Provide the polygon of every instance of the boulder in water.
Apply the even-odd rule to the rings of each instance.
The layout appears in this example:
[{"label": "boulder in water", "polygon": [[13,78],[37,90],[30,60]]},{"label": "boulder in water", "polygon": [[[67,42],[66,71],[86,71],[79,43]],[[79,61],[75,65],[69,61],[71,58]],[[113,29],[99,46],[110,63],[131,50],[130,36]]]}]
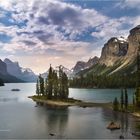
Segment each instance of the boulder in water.
[{"label": "boulder in water", "polygon": [[120,129],[120,124],[116,123],[112,121],[112,123],[111,121],[107,127],[107,129],[113,130],[118,129]]}]

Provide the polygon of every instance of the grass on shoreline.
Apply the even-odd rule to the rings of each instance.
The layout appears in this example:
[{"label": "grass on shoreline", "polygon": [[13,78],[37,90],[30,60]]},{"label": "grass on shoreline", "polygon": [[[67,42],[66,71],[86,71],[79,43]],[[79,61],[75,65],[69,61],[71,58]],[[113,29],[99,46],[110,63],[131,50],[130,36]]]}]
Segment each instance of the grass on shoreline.
[{"label": "grass on shoreline", "polygon": [[35,95],[33,96],[29,96],[29,98],[30,98],[34,101],[43,105],[56,106],[64,107],[71,106],[77,106],[85,108],[88,107],[101,107],[112,108],[112,103],[102,103],[86,102],[81,100],[73,99],[75,98],[61,99],[62,100],[58,99],[47,99],[47,97],[45,96],[39,96]]}]

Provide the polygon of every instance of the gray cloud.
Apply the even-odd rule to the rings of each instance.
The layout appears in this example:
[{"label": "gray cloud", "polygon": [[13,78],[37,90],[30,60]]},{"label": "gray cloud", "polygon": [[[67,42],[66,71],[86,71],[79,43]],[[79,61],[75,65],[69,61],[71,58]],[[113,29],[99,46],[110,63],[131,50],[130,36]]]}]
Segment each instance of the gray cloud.
[{"label": "gray cloud", "polygon": [[37,44],[38,43],[36,43],[32,41],[26,40],[22,40],[21,43],[22,41],[25,45],[29,46],[33,46]]},{"label": "gray cloud", "polygon": [[48,12],[48,16],[53,24],[61,26],[64,26],[69,24],[73,26],[76,26],[82,22],[79,17],[81,16],[81,13],[75,9],[70,7],[67,7],[60,9],[60,7],[56,7],[56,5],[55,5],[51,8],[49,8]]}]

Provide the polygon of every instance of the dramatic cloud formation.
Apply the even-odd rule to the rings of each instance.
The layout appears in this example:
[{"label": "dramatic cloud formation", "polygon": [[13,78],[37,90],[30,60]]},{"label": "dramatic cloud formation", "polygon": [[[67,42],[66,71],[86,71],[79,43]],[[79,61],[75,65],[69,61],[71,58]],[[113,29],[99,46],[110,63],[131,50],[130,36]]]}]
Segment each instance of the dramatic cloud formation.
[{"label": "dramatic cloud formation", "polygon": [[[68,1],[48,0],[0,0],[0,46],[2,57],[8,56],[14,60],[20,61],[25,67],[27,66],[32,68],[37,72],[42,72],[46,70],[51,62],[54,66],[62,64],[70,68],[74,65],[77,60],[84,60],[95,55],[100,55],[100,50],[103,45],[110,37],[115,36],[127,36],[129,29],[136,25],[140,22],[140,18],[137,14],[134,18],[127,15],[120,17],[111,17],[107,15],[104,15],[103,11],[94,10],[97,8],[95,7],[83,7],[79,4],[69,3]],[[120,11],[124,7],[130,7],[126,0],[123,3],[119,2],[114,4],[114,8],[120,8]],[[87,3],[84,0],[83,3]],[[135,7],[134,3],[132,7]]]}]

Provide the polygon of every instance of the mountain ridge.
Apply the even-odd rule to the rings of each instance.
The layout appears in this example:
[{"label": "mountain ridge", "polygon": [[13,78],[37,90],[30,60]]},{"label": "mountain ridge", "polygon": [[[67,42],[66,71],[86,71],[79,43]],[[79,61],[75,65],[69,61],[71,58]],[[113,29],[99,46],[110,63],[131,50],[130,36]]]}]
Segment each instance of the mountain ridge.
[{"label": "mountain ridge", "polygon": [[10,82],[8,83],[17,82],[15,83],[20,82],[25,82],[23,80],[19,79],[18,78],[14,76],[9,74],[7,70],[7,66],[6,63],[4,63],[0,58],[0,79],[4,82]]},{"label": "mountain ridge", "polygon": [[19,79],[20,79],[26,82],[36,82],[37,78],[37,76],[31,69],[27,68],[23,68],[20,66],[18,62],[14,62],[7,58],[5,58],[4,62],[5,62],[7,66],[7,70],[9,74],[14,76],[18,78]]},{"label": "mountain ridge", "polygon": [[138,45],[139,45],[138,42],[140,39],[140,25],[139,25],[131,29],[127,38],[122,37],[116,38],[118,37],[112,37],[105,43],[103,49],[102,47],[101,55],[97,63],[86,69],[81,70],[74,75],[78,76],[82,74],[85,76],[90,73],[91,73],[94,75],[101,75],[105,74],[110,75],[117,73],[132,73],[136,71],[136,64]]}]

